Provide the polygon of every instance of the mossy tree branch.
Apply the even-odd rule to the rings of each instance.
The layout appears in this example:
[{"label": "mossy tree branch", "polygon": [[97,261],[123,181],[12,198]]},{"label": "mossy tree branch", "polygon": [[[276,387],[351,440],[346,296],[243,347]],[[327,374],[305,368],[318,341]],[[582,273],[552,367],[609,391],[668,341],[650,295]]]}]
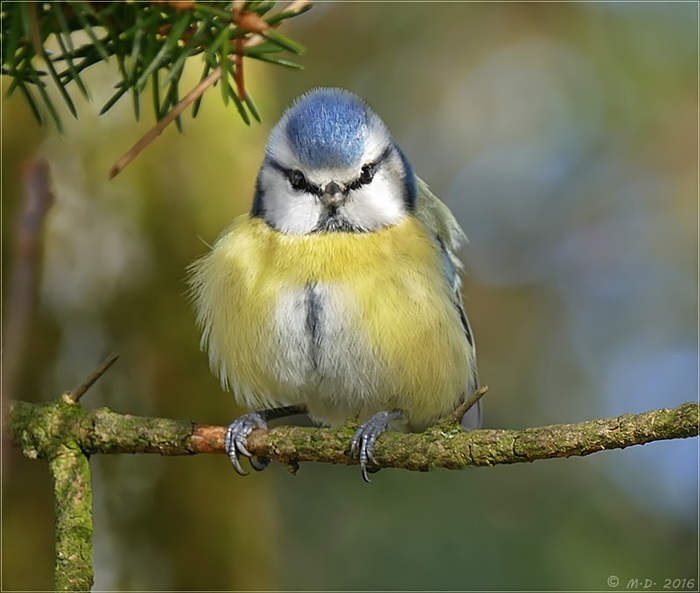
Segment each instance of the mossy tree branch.
[{"label": "mossy tree branch", "polygon": [[92,539],[93,528],[91,476],[88,457],[73,444],[67,445],[49,460],[49,469],[53,480],[55,513],[55,585],[57,591],[90,591],[93,581],[92,558],[93,554]]},{"label": "mossy tree branch", "polygon": [[[159,453],[163,455],[186,455],[200,453],[224,453],[223,443],[225,427],[159,418],[148,418],[119,414],[106,408],[90,410],[82,408],[70,392],[46,404],[12,401],[6,419],[6,428],[11,439],[28,458],[47,460],[54,483],[56,518],[56,591],[88,590],[93,584],[92,555],[92,495],[88,457],[98,453]],[[608,449],[618,449],[655,441],[698,436],[700,428],[698,403],[686,403],[674,409],[663,409],[612,418],[518,430],[480,430],[467,433],[462,431],[456,418],[448,418],[421,434],[386,433],[377,442],[375,455],[381,466],[423,471],[436,467],[454,469],[466,466],[488,466],[562,457],[582,456]],[[283,426],[266,431],[256,430],[248,438],[248,449],[254,454],[282,462],[295,472],[300,462],[311,461],[349,465],[357,462],[348,455],[349,443],[358,423],[349,423],[341,428],[329,429]]]},{"label": "mossy tree branch", "polygon": [[[442,422],[420,434],[387,433],[381,437],[376,446],[376,457],[382,466],[422,471],[435,467],[454,469],[466,466],[487,466],[532,461],[541,459],[587,455],[608,449],[617,449],[656,441],[697,436],[699,429],[699,404],[690,402],[673,409],[661,409],[634,415],[519,430],[481,430],[465,433],[452,418]],[[86,410],[67,398],[44,404],[35,404],[17,401],[11,403],[7,421],[8,434],[28,458],[54,459],[58,442],[73,442],[84,454],[109,453],[159,453],[163,455],[184,455],[200,453],[224,453],[223,442],[225,427],[159,418],[150,418],[119,414],[106,408]],[[283,426],[266,431],[255,430],[248,439],[248,449],[255,455],[264,456],[292,466],[309,461],[351,465],[357,462],[348,455],[349,441],[357,425],[349,423],[336,429]]]}]

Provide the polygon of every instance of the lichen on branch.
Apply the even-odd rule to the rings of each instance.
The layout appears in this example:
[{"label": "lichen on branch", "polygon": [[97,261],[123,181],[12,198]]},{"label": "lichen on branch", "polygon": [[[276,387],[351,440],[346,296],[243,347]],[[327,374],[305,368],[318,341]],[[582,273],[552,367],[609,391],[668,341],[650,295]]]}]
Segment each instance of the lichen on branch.
[{"label": "lichen on branch", "polygon": [[[467,466],[488,466],[532,461],[542,459],[587,455],[608,449],[618,449],[655,441],[697,436],[699,432],[699,409],[697,403],[690,402],[673,409],[661,409],[634,415],[518,430],[484,429],[465,433],[453,419],[448,419],[419,434],[385,433],[378,441],[375,453],[380,466],[422,471],[435,467],[454,469]],[[12,402],[7,419],[7,428],[12,439],[28,457],[51,458],[59,445],[69,438],[86,454],[109,453],[159,453],[163,455],[184,455],[200,453],[224,453],[223,440],[225,427],[199,424],[189,421],[121,415],[106,408],[88,410],[63,399],[45,404],[34,404],[18,401]],[[299,463],[311,461],[351,465],[357,462],[349,456],[348,448],[356,423],[333,429],[284,426],[265,431],[256,430],[248,437],[248,448],[253,454],[270,458],[294,467]]]},{"label": "lichen on branch", "polygon": [[[8,435],[27,457],[47,460],[53,480],[56,515],[56,563],[55,586],[58,591],[88,590],[93,584],[92,556],[92,496],[88,456],[99,453],[159,453],[163,455],[183,455],[201,453],[224,453],[224,427],[160,418],[148,418],[120,414],[105,408],[89,410],[78,405],[77,389],[50,402],[40,404],[12,401],[5,419]],[[479,430],[465,433],[453,416],[420,434],[384,433],[376,444],[375,456],[381,466],[423,471],[436,467],[455,469],[466,466],[486,466],[524,462],[540,459],[586,455],[607,449],[617,449],[654,441],[698,436],[700,409],[697,403],[686,403],[674,409],[660,409],[639,414],[521,430]],[[249,436],[247,446],[251,453],[285,463],[295,472],[300,462],[312,461],[339,464],[355,464],[348,451],[351,437],[357,426],[356,422],[335,429],[283,426],[266,431],[256,430]]]}]

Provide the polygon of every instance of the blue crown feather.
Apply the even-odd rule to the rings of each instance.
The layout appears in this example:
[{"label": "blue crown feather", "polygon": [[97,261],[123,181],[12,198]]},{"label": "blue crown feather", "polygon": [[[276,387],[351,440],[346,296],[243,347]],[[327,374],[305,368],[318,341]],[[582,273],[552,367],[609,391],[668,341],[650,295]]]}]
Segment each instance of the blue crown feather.
[{"label": "blue crown feather", "polygon": [[338,89],[317,89],[303,96],[289,111],[286,132],[298,158],[306,165],[313,167],[349,167],[360,164],[366,140],[368,136],[371,113],[368,108],[360,98],[346,91]]}]

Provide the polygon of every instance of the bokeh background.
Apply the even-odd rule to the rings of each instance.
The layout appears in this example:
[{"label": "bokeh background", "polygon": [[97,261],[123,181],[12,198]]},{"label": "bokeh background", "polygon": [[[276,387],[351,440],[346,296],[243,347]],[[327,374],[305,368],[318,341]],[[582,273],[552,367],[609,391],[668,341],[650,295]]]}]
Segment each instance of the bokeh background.
[{"label": "bokeh background", "polygon": [[[57,200],[47,219],[39,306],[32,326],[19,396],[41,402],[77,385],[112,349],[122,358],[82,400],[88,407],[108,406],[119,412],[227,424],[239,411],[208,371],[185,293],[184,269],[234,216],[248,209],[268,130],[295,96],[315,86],[343,86],[363,96],[384,119],[420,174],[454,211],[471,240],[461,253],[466,264],[465,303],[477,340],[481,379],[491,387],[484,403],[486,428],[523,428],[675,406],[698,397],[698,5],[693,3],[606,3],[566,3],[320,3],[284,28],[307,46],[302,73],[248,63],[247,81],[263,116],[263,124],[246,127],[213,89],[196,120],[185,117],[185,134],[169,129],[115,180],[107,181],[108,168],[153,122],[134,123],[128,97],[104,117],[96,116],[116,79],[116,65],[95,67],[87,76],[95,101],[81,105],[79,123],[67,117],[64,137],[37,127],[19,93],[2,103],[3,296],[7,296],[24,162],[43,154],[51,164]],[[278,465],[244,479],[235,474],[224,457],[95,456],[92,461],[95,498],[95,590],[384,589],[608,590],[608,577],[651,579],[659,590],[670,580],[698,578],[698,439],[688,439],[570,459],[458,471],[382,471],[366,486],[355,468],[304,464],[295,477]],[[44,463],[27,460],[4,444],[2,494],[2,589],[40,590],[52,588],[53,514],[50,480]],[[184,84],[194,86],[201,67],[197,58]]]}]

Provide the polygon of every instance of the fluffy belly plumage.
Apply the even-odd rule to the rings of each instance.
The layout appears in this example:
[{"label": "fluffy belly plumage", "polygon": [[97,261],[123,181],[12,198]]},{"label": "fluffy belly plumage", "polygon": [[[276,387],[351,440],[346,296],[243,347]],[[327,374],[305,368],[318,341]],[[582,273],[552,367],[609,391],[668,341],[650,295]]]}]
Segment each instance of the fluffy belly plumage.
[{"label": "fluffy belly plumage", "polygon": [[231,387],[239,402],[253,409],[304,403],[315,420],[334,425],[356,414],[363,420],[381,410],[401,409],[411,429],[420,430],[455,408],[467,389],[472,357],[457,309],[451,300],[450,289],[440,272],[440,254],[412,219],[386,230],[369,234],[332,233],[310,237],[285,236],[246,218],[220,239],[216,249],[203,260],[196,272],[202,279],[194,287],[204,328],[203,341],[210,353],[210,362],[225,386]]},{"label": "fluffy belly plumage", "polygon": [[389,365],[370,341],[362,328],[362,316],[357,297],[348,286],[313,283],[302,288],[282,290],[276,309],[272,329],[277,346],[271,348],[276,351],[275,363],[269,371],[276,375],[285,404],[300,403],[308,406],[313,418],[334,425],[353,415],[369,416],[378,410],[396,407],[391,387],[386,384],[390,371]]}]

